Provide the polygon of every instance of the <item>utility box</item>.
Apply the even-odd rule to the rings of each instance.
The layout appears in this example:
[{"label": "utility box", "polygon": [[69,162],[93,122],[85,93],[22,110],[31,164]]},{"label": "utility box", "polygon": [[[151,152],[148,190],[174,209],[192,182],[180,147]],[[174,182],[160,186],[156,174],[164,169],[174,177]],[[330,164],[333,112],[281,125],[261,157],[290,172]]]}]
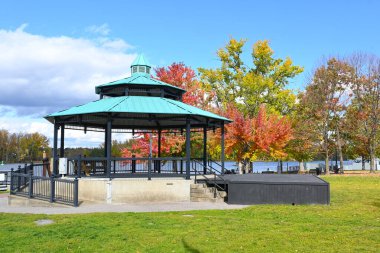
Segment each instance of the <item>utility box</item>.
[{"label": "utility box", "polygon": [[328,205],[330,202],[330,194],[329,183],[315,176],[311,175],[261,174],[245,174],[241,175],[225,175],[224,178],[228,184],[228,203],[231,204],[323,204]]},{"label": "utility box", "polygon": [[58,168],[59,170],[59,174],[64,175],[68,174],[67,173],[67,162],[68,162],[67,158],[59,158],[59,164]]}]

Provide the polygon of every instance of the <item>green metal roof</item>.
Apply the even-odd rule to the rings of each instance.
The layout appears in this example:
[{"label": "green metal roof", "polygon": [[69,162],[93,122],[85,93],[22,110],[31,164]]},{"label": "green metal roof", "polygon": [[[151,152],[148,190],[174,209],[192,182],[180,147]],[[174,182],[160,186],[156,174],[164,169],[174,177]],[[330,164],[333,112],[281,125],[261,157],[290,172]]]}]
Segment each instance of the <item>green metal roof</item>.
[{"label": "green metal roof", "polygon": [[182,103],[182,102],[160,97],[134,96],[122,96],[120,97],[116,97],[101,99],[65,110],[48,115],[44,118],[50,120],[54,117],[84,114],[103,113],[101,112],[112,113],[123,113],[146,114],[159,114],[182,115],[190,115],[206,117],[224,121],[232,122],[231,120],[213,113]]},{"label": "green metal roof", "polygon": [[152,86],[169,87],[173,89],[179,90],[182,92],[186,92],[186,90],[180,88],[166,83],[151,77],[147,74],[143,73],[134,73],[133,75],[127,78],[122,79],[104,84],[95,87],[96,93],[97,94],[101,93],[100,92],[100,88],[103,87],[109,86],[124,85],[122,84],[131,85]]},{"label": "green metal roof", "polygon": [[141,65],[142,66],[149,66],[149,67],[151,66],[147,60],[146,60],[142,54],[141,54],[139,55],[138,55],[136,59],[132,62],[131,66]]}]

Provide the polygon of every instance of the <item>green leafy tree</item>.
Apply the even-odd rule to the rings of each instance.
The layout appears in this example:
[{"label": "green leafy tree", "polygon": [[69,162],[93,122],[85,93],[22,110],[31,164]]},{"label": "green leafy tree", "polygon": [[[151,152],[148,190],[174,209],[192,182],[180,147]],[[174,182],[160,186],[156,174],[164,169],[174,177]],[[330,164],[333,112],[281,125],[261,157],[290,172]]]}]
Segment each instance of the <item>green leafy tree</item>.
[{"label": "green leafy tree", "polygon": [[293,108],[295,100],[295,96],[292,91],[286,88],[290,78],[292,78],[303,71],[303,67],[294,66],[290,58],[282,59],[274,58],[274,51],[270,48],[268,40],[259,41],[254,44],[252,50],[252,64],[246,65],[241,58],[246,40],[239,40],[231,39],[228,43],[225,48],[218,50],[217,54],[221,63],[221,67],[214,69],[209,69],[199,68],[201,82],[216,94],[214,101],[215,106],[219,108],[226,109],[228,105],[232,104],[245,114],[251,116],[256,116],[262,104],[266,104],[267,110],[271,113],[276,113],[284,115],[288,114]]}]

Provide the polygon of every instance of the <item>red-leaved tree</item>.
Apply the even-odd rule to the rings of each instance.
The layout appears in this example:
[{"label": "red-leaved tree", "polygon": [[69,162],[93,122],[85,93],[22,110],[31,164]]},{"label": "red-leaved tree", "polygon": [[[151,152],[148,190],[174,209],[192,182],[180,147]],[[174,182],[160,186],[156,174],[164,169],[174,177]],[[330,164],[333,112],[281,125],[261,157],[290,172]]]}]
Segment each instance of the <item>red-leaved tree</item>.
[{"label": "red-leaved tree", "polygon": [[[268,115],[264,105],[261,105],[257,117],[250,117],[246,116],[234,107],[229,107],[225,115],[234,121],[226,126],[226,153],[230,158],[235,159],[239,162],[239,170],[242,170],[247,173],[249,169],[249,162],[258,158],[280,158],[286,156],[284,148],[292,137],[292,129],[290,120],[285,116],[280,116],[272,114]],[[217,133],[215,137],[217,141],[219,141]]]}]

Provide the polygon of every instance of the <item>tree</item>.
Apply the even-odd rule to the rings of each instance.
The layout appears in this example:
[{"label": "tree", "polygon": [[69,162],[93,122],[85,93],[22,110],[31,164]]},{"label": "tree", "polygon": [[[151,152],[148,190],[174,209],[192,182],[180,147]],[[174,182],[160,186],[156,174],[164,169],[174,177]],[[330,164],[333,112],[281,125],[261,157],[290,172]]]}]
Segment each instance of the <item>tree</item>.
[{"label": "tree", "polygon": [[335,138],[336,147],[338,151],[340,159],[340,167],[343,171],[343,163],[342,146],[343,140],[341,134],[342,126],[344,125],[343,120],[345,113],[351,97],[350,90],[350,86],[352,82],[353,75],[353,68],[347,63],[343,61],[332,58],[327,61],[327,64],[319,67],[315,72],[311,82],[308,85],[301,101],[301,108],[304,108],[306,114],[313,123],[314,127],[314,131],[321,139],[320,143],[322,149],[325,154],[325,165],[326,173],[329,174],[329,154],[330,146]]},{"label": "tree", "polygon": [[258,158],[264,159],[269,157],[272,158],[279,158],[285,156],[284,147],[292,137],[292,132],[290,120],[285,116],[279,116],[272,114],[267,114],[265,106],[263,104],[259,110],[258,115],[254,117],[245,116],[235,107],[229,105],[226,114],[234,121],[226,126],[226,154],[239,162],[239,170],[241,169],[247,173],[249,166],[249,162]]},{"label": "tree", "polygon": [[300,166],[299,172],[302,173],[304,172],[304,162],[312,160],[318,152],[319,135],[316,131],[315,124],[314,120],[310,117],[308,109],[304,105],[304,93],[300,93],[297,100],[301,102],[296,103],[295,112],[291,115],[293,134],[293,138],[291,139],[286,147],[286,151],[288,154],[290,159],[293,159],[299,162]]},{"label": "tree", "polygon": [[353,86],[354,99],[350,107],[350,118],[354,128],[357,131],[353,131],[352,136],[355,141],[365,145],[365,149],[362,145],[356,146],[360,151],[369,155],[370,161],[370,171],[374,173],[375,167],[375,162],[376,152],[379,147],[378,143],[379,139],[380,109],[380,59],[374,55],[358,54],[354,54],[349,60],[355,71]]},{"label": "tree", "polygon": [[183,96],[182,101],[187,104],[201,108],[205,109],[209,107],[210,102],[214,97],[214,93],[210,92],[206,92],[206,89],[202,85],[196,78],[194,70],[187,66],[183,63],[174,63],[166,68],[164,67],[160,67],[155,69],[156,75],[159,80],[173,85],[177,87],[181,88],[187,91]]},{"label": "tree", "polygon": [[216,95],[213,100],[215,107],[225,109],[232,104],[247,115],[256,116],[261,105],[266,104],[268,112],[284,115],[288,114],[292,109],[295,101],[295,97],[291,90],[285,88],[288,83],[289,79],[302,72],[303,68],[298,66],[294,66],[290,58],[282,59],[277,59],[273,57],[274,52],[270,47],[268,41],[259,41],[254,44],[252,51],[252,59],[253,65],[251,68],[242,61],[241,56],[246,40],[239,40],[231,39],[225,48],[218,50],[217,54],[222,65],[218,68],[214,69],[209,69],[199,68],[201,81],[204,85],[214,91]]},{"label": "tree", "polygon": [[38,133],[27,134],[19,133],[10,133],[6,130],[0,130],[0,161],[3,161],[7,163],[14,162],[27,162],[34,161],[42,159],[42,154],[44,150],[49,153],[49,142],[47,137]]}]

